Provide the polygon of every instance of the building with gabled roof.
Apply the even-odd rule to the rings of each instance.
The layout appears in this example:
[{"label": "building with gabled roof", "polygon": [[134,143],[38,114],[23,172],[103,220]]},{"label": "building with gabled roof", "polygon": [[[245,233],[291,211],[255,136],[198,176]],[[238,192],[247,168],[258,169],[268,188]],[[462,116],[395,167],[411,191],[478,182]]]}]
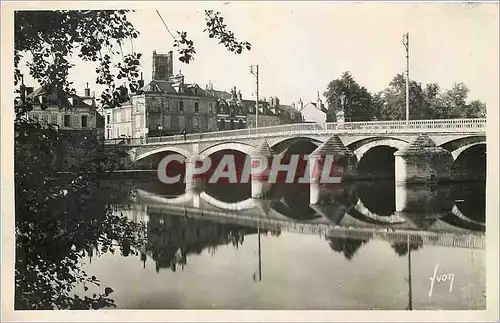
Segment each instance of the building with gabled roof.
[{"label": "building with gabled roof", "polygon": [[[236,87],[228,91],[224,91],[214,90],[212,83],[206,86],[207,91],[217,97],[217,122],[219,130],[228,130],[246,128],[251,128],[255,127],[255,112],[256,100],[243,99],[241,91],[237,91]],[[271,126],[302,122],[302,114],[293,106],[280,104],[278,98],[274,97],[267,100],[265,98],[259,100],[258,124],[259,127]]]},{"label": "building with gabled roof", "polygon": [[56,89],[48,90],[42,87],[35,89],[32,87],[24,87],[25,91],[25,100],[34,108],[26,113],[26,117],[37,120],[42,124],[49,124],[57,127],[60,137],[56,147],[56,163],[55,167],[59,170],[70,170],[74,167],[80,166],[88,152],[82,145],[82,141],[102,138],[104,134],[104,118],[98,111],[95,97],[90,95],[90,90],[87,85],[84,95],[80,96],[73,93],[68,93],[60,89]]},{"label": "building with gabled roof", "polygon": [[67,93],[62,90],[56,89],[48,91],[42,87],[33,90],[33,87],[26,87],[26,101],[32,104],[33,109],[27,113],[28,117],[50,124],[56,125],[61,130],[96,130],[99,123],[97,118],[101,117],[97,111],[95,98],[90,96],[90,90],[87,85],[84,96],[80,96],[72,93]]},{"label": "building with gabled roof", "polygon": [[163,79],[164,73],[160,79],[154,79],[157,73],[153,73],[153,79],[142,87],[138,94],[130,95],[130,101],[118,107],[105,109],[106,119],[106,139],[123,138],[138,138],[164,136],[180,134],[184,132],[189,133],[207,132],[217,130],[215,105],[217,101],[216,97],[198,85],[185,83],[183,74],[171,75],[167,79]]}]

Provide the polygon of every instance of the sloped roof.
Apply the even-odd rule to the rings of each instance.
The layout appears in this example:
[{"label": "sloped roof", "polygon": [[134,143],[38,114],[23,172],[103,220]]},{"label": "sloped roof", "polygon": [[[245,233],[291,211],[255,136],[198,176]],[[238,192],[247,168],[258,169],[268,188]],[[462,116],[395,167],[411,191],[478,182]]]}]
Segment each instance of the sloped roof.
[{"label": "sloped roof", "polygon": [[213,91],[214,96],[218,98],[219,99],[230,100],[232,98],[232,94],[226,91],[214,90],[210,90]]},{"label": "sloped roof", "polygon": [[181,94],[191,96],[211,97],[213,96],[208,93],[197,84],[181,84],[182,92],[178,94]]},{"label": "sloped roof", "polygon": [[[88,98],[88,97],[76,95],[77,94],[69,94],[66,92],[62,90],[54,89],[54,91],[50,94],[47,93],[47,90],[42,87],[39,87],[25,97],[32,100],[43,95],[53,95],[55,94],[60,99],[59,94],[61,93],[65,94],[66,98],[66,99],[73,98],[78,98],[79,102],[78,106],[81,107],[92,107],[92,105],[90,105],[84,102],[83,99]],[[72,104],[71,103],[68,99],[68,104]]]},{"label": "sloped roof", "polygon": [[152,80],[152,81],[145,85],[141,90],[145,92],[151,92],[156,93],[154,92],[167,93],[176,93],[176,91],[173,87],[171,82],[163,80]]},{"label": "sloped roof", "polygon": [[425,155],[430,153],[439,154],[452,154],[443,148],[437,146],[433,140],[426,134],[420,134],[418,137],[405,147],[397,151],[394,155],[397,156],[421,155]]},{"label": "sloped roof", "polygon": [[350,156],[355,155],[345,146],[341,140],[338,135],[334,135],[310,154],[315,156],[322,155],[331,155]]},{"label": "sloped roof", "polygon": [[38,88],[26,96],[26,98],[32,99],[41,95],[47,94],[44,88],[40,87]]},{"label": "sloped roof", "polygon": [[270,157],[273,155],[273,152],[268,143],[266,139],[262,139],[264,140],[256,147],[252,153],[253,156],[257,156]]},{"label": "sloped roof", "polygon": [[298,113],[299,111],[292,106],[288,105],[278,105],[277,107],[278,109],[286,111],[292,113]]}]

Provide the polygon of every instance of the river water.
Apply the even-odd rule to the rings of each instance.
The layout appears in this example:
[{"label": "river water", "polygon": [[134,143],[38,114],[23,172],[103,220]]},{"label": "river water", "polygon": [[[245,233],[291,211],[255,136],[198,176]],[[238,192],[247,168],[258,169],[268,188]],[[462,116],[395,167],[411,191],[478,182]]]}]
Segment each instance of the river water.
[{"label": "river water", "polygon": [[250,199],[249,185],[205,185],[196,191],[185,194],[183,185],[167,186],[149,177],[143,180],[124,179],[108,181],[109,191],[130,191],[130,197],[113,206],[114,210],[136,221],[144,221],[148,223],[147,247],[140,248],[141,255],[125,257],[118,254],[107,254],[87,260],[86,271],[114,290],[113,296],[118,309],[175,309],[344,310],[430,310],[437,309],[452,310],[485,309],[486,301],[484,233],[485,229],[485,183],[472,183],[396,189],[393,182],[347,183],[334,187],[331,199],[319,206],[310,206],[307,185],[283,185],[273,188],[268,198],[257,201]]}]

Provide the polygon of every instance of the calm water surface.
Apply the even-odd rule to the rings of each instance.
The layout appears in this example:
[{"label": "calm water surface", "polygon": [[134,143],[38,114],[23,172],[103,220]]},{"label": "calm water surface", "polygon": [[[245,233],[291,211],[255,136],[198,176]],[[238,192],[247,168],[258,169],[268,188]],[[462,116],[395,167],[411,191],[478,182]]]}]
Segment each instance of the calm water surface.
[{"label": "calm water surface", "polygon": [[[321,309],[360,310],[375,309],[402,310],[410,308],[414,310],[433,309],[461,310],[485,308],[485,249],[479,242],[484,235],[485,209],[485,184],[457,184],[445,186],[398,189],[390,182],[344,184],[332,189],[331,198],[314,207],[309,206],[308,187],[292,185],[273,188],[269,198],[261,201],[251,201],[249,187],[244,185],[204,186],[197,191],[185,195],[183,186],[165,186],[154,180],[141,181],[124,179],[107,183],[111,190],[131,190],[130,198],[114,208],[130,218],[148,223],[147,246],[140,248],[141,256],[122,257],[118,254],[109,254],[87,260],[86,270],[100,279],[103,285],[112,287],[118,309]],[[446,242],[445,236],[472,242],[456,246]],[[411,232],[410,243],[403,238]],[[435,275],[434,280],[431,296],[431,279]],[[382,239],[386,233],[393,235]]]}]

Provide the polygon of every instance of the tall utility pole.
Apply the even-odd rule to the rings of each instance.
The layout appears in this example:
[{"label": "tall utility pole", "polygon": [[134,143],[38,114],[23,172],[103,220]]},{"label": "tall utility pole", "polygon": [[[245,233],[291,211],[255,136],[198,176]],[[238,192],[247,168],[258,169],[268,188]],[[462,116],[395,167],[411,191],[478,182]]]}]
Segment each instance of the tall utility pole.
[{"label": "tall utility pole", "polygon": [[250,71],[256,78],[256,104],[255,109],[256,107],[255,116],[255,128],[259,127],[258,126],[258,119],[259,99],[259,66],[258,64],[256,65],[251,65],[250,70]]},{"label": "tall utility pole", "polygon": [[409,34],[407,31],[407,33],[403,35],[403,44],[405,48],[406,54],[406,121],[409,121]]}]

